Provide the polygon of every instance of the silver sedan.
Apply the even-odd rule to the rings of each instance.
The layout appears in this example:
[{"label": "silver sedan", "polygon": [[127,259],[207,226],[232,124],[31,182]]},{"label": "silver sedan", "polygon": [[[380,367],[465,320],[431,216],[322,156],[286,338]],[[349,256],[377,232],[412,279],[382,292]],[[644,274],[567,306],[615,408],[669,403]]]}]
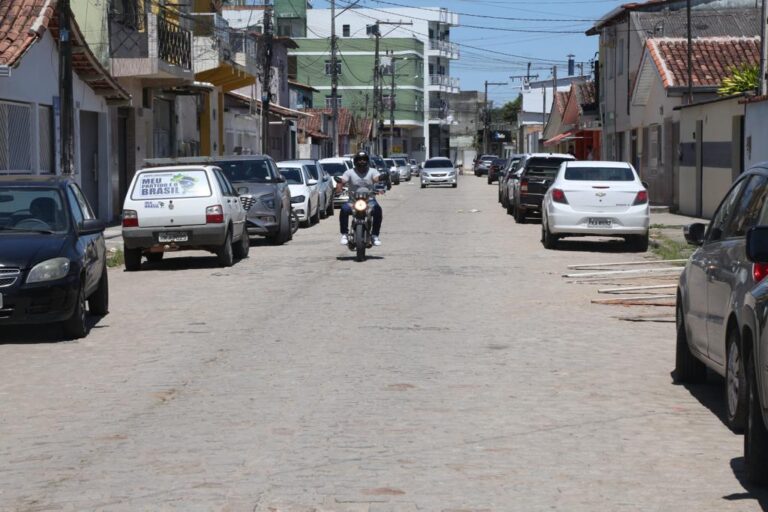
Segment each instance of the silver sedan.
[{"label": "silver sedan", "polygon": [[429,185],[451,185],[453,188],[457,188],[457,173],[452,161],[447,158],[436,157],[426,161],[420,174],[421,188],[425,188]]}]

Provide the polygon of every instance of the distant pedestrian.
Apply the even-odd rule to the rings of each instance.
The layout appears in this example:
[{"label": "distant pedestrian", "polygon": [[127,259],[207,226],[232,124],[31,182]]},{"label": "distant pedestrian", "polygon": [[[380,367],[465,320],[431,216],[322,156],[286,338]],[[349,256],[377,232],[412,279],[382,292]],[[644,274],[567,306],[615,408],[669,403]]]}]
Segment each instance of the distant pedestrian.
[{"label": "distant pedestrian", "polygon": [[592,146],[588,146],[587,149],[587,150],[586,160],[590,160],[588,161],[594,160],[593,150]]}]

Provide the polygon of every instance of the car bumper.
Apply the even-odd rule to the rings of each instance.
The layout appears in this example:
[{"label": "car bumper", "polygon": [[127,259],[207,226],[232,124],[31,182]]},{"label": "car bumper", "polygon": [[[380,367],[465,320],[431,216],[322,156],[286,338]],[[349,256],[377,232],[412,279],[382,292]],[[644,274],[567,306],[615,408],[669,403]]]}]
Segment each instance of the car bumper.
[{"label": "car bumper", "polygon": [[334,207],[342,207],[340,206],[346,203],[349,202],[349,197],[347,193],[343,193],[343,194],[334,196],[333,201]]},{"label": "car bumper", "polygon": [[276,212],[268,211],[255,211],[251,210],[248,214],[246,227],[249,235],[261,235],[263,236],[277,233],[279,229],[279,218]]},{"label": "car bumper", "polygon": [[[557,204],[557,206],[548,206],[546,214],[549,231],[554,234],[568,234],[606,236],[639,235],[648,234],[650,222],[649,210],[647,205],[632,207],[623,212],[584,212],[574,211],[570,206]],[[589,225],[589,219],[608,219],[612,222],[610,227],[598,227]]]},{"label": "car bumper", "polygon": [[308,220],[310,216],[309,207],[309,201],[305,201],[301,203],[293,203],[292,206],[293,210],[296,214],[299,220],[303,222]]},{"label": "car bumper", "polygon": [[[176,249],[189,249],[202,247],[219,246],[223,244],[226,236],[226,226],[222,224],[211,224],[211,225],[177,226],[170,228],[153,227],[149,228],[123,228],[122,232],[125,249],[141,249],[162,248],[169,245]],[[183,232],[188,234],[188,240],[184,242],[163,243],[159,242],[158,237],[160,233],[169,232]]]},{"label": "car bumper", "polygon": [[421,179],[421,183],[424,185],[447,184],[457,184],[457,176],[433,176],[422,174]]},{"label": "car bumper", "polygon": [[71,317],[76,303],[80,282],[79,276],[74,275],[58,281],[54,284],[42,283],[38,285],[17,287],[11,290],[0,288],[3,298],[0,310],[0,325],[44,324],[62,321]]}]

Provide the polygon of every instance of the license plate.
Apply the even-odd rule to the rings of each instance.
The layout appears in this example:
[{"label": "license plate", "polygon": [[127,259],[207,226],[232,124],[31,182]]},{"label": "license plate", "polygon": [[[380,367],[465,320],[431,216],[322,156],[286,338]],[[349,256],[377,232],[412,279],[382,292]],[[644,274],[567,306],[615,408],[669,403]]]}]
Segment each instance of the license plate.
[{"label": "license plate", "polygon": [[162,243],[167,242],[184,242],[188,241],[188,234],[183,232],[166,232],[158,234],[158,241]]},{"label": "license plate", "polygon": [[612,225],[612,220],[603,218],[588,218],[588,227],[610,228]]}]

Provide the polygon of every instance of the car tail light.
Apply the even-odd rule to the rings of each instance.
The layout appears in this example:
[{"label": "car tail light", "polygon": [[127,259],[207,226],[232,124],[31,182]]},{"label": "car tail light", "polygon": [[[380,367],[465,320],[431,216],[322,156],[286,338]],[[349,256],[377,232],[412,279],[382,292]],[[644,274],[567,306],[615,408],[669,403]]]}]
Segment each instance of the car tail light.
[{"label": "car tail light", "polygon": [[523,192],[527,192],[528,190],[528,185],[529,181],[527,178],[523,178],[520,182],[520,191]]},{"label": "car tail light", "polygon": [[752,273],[755,283],[758,283],[764,279],[768,274],[768,264],[762,263],[754,263],[752,269]]},{"label": "car tail light", "polygon": [[563,190],[556,188],[552,190],[552,200],[555,202],[564,204],[568,204],[568,203],[567,199]]},{"label": "car tail light", "polygon": [[224,222],[223,207],[220,205],[214,205],[206,208],[206,223],[211,224],[218,224]]},{"label": "car tail light", "polygon": [[649,203],[648,202],[648,195],[647,191],[643,190],[638,192],[635,199],[633,203],[633,206],[645,204]]},{"label": "car tail light", "polygon": [[132,210],[124,210],[122,217],[122,227],[138,227],[139,225],[138,216],[136,211]]}]

